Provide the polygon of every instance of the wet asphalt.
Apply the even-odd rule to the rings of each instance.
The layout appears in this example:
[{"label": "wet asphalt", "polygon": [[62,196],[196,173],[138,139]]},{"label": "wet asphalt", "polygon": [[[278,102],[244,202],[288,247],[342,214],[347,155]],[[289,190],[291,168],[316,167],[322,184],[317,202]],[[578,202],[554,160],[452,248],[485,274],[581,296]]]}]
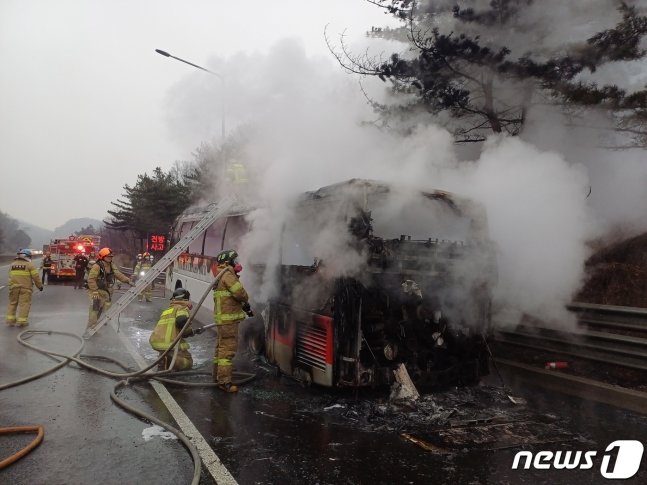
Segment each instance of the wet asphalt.
[{"label": "wet asphalt", "polygon": [[[245,351],[243,341],[236,362],[237,368],[257,375],[234,396],[213,389],[167,386],[168,390],[235,480],[242,484],[367,484],[608,483],[600,474],[600,459],[588,470],[511,470],[514,457],[518,450],[596,450],[600,458],[609,442],[636,438],[647,444],[647,418],[624,411],[545,392],[514,381],[514,375],[503,375],[515,398],[523,397],[527,404],[513,404],[495,376],[491,376],[479,386],[465,389],[449,389],[426,394],[415,407],[392,405],[387,390],[357,391],[304,387],[289,378],[279,376],[264,360]],[[0,391],[0,427],[43,424],[46,439],[35,451],[0,472],[0,483],[35,484],[138,483],[190,483],[194,469],[189,454],[176,439],[163,439],[151,424],[131,415],[115,405],[108,396],[117,381],[70,365],[35,381]],[[120,338],[125,336],[143,359],[152,362],[156,354],[147,344],[148,336],[167,301],[158,288],[153,303],[132,302],[113,327],[102,328],[85,346],[83,353],[113,357],[136,369],[138,363]],[[34,296],[29,328],[71,332],[79,335],[84,331],[88,305],[86,292],[59,283]],[[21,345],[15,340],[20,329],[0,327],[0,385],[54,366],[54,360]],[[118,393],[129,403],[175,425],[174,419],[158,395],[148,384],[134,385]],[[216,333],[206,332],[189,340],[196,368],[209,372]],[[76,339],[54,335],[35,335],[29,341],[66,353],[79,346]],[[0,435],[0,461],[28,443],[32,435]],[[647,483],[647,456],[637,475],[622,483]],[[0,289],[0,311],[6,314],[7,288]],[[402,435],[433,445],[433,451],[427,451]],[[200,483],[215,483],[205,466]],[[6,284],[6,269],[0,267],[0,286]],[[97,363],[104,368],[119,371],[113,363]],[[210,316],[201,312],[201,323],[210,323]],[[187,379],[209,381],[209,375]]]}]

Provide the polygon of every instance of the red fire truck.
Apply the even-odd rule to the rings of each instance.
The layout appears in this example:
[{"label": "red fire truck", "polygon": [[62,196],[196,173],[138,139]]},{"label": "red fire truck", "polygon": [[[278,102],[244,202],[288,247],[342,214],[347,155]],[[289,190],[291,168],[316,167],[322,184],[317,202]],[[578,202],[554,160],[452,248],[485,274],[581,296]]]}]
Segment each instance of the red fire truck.
[{"label": "red fire truck", "polygon": [[100,236],[92,235],[80,235],[76,236],[72,235],[65,239],[55,239],[51,240],[47,250],[50,254],[52,264],[49,279],[52,280],[59,278],[74,278],[76,273],[73,260],[76,255],[82,253],[89,257],[92,253],[96,253],[100,246]]}]

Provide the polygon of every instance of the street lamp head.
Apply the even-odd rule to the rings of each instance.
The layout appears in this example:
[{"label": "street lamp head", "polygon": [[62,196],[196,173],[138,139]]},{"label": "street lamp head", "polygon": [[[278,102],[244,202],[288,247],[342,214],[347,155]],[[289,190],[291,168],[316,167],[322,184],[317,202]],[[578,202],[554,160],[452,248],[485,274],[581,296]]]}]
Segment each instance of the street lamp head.
[{"label": "street lamp head", "polygon": [[165,51],[158,49],[154,49],[158,54],[175,59],[179,61],[192,66],[203,71],[211,74],[219,78],[222,83],[223,92],[221,97],[222,103],[222,127],[221,129],[223,141],[225,137],[225,113],[224,98],[225,80],[224,76],[216,72],[211,71],[203,67],[188,61],[172,55]]}]

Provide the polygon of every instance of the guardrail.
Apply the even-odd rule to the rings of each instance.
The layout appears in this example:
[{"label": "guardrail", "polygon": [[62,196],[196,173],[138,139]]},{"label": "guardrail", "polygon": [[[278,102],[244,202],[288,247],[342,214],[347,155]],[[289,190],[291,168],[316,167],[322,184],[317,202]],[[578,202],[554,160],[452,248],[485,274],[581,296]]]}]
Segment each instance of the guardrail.
[{"label": "guardrail", "polygon": [[618,306],[573,303],[567,307],[578,315],[578,327],[572,330],[551,328],[537,323],[533,325],[522,324],[513,329],[496,329],[494,335],[496,341],[507,344],[545,352],[550,352],[611,365],[647,371],[647,309]]},{"label": "guardrail", "polygon": [[[154,293],[161,293],[161,296],[166,296],[166,271],[163,271],[157,276],[153,282],[153,289]],[[127,276],[132,277],[134,273],[134,268],[128,267],[119,266],[120,271]],[[156,291],[161,288],[160,292]]]},{"label": "guardrail", "polygon": [[515,329],[495,330],[494,339],[496,343],[495,360],[497,365],[512,372],[515,378],[527,381],[533,386],[539,386],[594,401],[647,414],[647,395],[644,376],[647,369],[647,309],[640,308],[582,303],[572,303],[567,307],[578,316],[578,326],[570,330],[544,327],[540,321],[519,326]]}]

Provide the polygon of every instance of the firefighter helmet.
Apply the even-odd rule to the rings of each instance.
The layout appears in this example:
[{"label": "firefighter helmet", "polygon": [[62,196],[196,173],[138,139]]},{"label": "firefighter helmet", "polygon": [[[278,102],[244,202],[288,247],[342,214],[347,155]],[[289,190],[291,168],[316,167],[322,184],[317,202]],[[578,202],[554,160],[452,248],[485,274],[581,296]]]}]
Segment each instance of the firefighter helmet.
[{"label": "firefighter helmet", "polygon": [[216,260],[218,264],[222,264],[227,263],[233,266],[237,257],[238,257],[238,253],[235,250],[231,249],[229,250],[225,250],[221,252],[217,255]]},{"label": "firefighter helmet", "polygon": [[150,253],[148,252],[144,252],[141,256],[144,258],[148,258],[150,257]]},{"label": "firefighter helmet", "polygon": [[111,249],[107,247],[103,247],[105,248],[100,249],[98,254],[98,258],[100,259],[104,259],[106,257],[111,256],[109,257],[113,256],[113,253]]},{"label": "firefighter helmet", "polygon": [[175,290],[172,295],[171,299],[174,300],[187,300],[187,302],[190,298],[190,292],[184,288],[180,287]]},{"label": "firefighter helmet", "polygon": [[32,253],[30,249],[21,249],[16,253],[20,256],[24,256],[28,258],[30,258],[32,257]]},{"label": "firefighter helmet", "polygon": [[142,254],[140,252],[139,254],[137,254],[136,258],[139,262],[142,258]]}]

